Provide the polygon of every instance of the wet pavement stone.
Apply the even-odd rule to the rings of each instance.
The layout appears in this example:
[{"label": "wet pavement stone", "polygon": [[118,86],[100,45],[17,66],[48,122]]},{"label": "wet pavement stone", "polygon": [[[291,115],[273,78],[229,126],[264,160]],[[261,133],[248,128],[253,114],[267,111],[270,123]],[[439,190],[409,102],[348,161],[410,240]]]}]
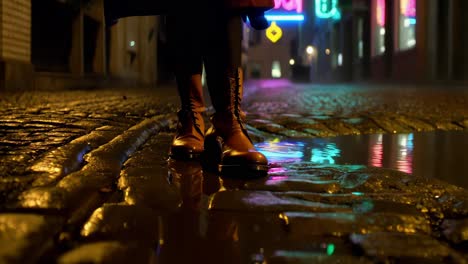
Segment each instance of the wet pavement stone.
[{"label": "wet pavement stone", "polygon": [[[315,253],[296,251],[276,251],[267,261],[267,263],[278,264],[298,264],[317,263],[340,264],[351,264],[355,263],[362,264],[369,264],[374,262],[369,260],[362,257],[346,256],[330,256],[326,254],[318,255],[320,254]],[[326,248],[323,249],[326,250]]]},{"label": "wet pavement stone", "polygon": [[102,242],[98,242],[86,244],[78,247],[62,256],[58,259],[57,263],[69,264],[90,263],[116,263],[120,264],[133,263],[156,263],[156,254],[151,247],[145,247],[136,243],[132,243],[120,241],[104,241]]},{"label": "wet pavement stone", "polygon": [[45,252],[54,246],[54,237],[60,230],[60,225],[65,219],[58,216],[46,216],[34,214],[4,213],[0,213],[0,263],[34,263],[38,261]]},{"label": "wet pavement stone", "polygon": [[[419,178],[394,170],[353,165],[319,165],[309,162],[284,161],[270,164],[269,178],[247,181],[224,178],[204,170],[200,163],[168,160],[167,154],[176,126],[175,120],[178,101],[174,87],[160,87],[150,90],[118,90],[43,92],[30,92],[10,94],[0,100],[0,262],[13,263],[331,263],[466,263],[468,254],[467,245],[468,191],[434,179]],[[467,130],[467,90],[363,85],[293,85],[286,82],[279,88],[265,87],[254,81],[246,85],[245,109],[253,141],[376,133],[388,133],[442,130]]]},{"label": "wet pavement stone", "polygon": [[160,228],[162,223],[158,222],[161,216],[159,216],[152,210],[147,207],[141,206],[121,204],[115,204],[107,203],[95,210],[88,220],[87,220],[80,233],[82,237],[91,240],[108,240],[112,239],[127,240],[133,240],[141,242],[148,241],[151,246],[159,237]]}]

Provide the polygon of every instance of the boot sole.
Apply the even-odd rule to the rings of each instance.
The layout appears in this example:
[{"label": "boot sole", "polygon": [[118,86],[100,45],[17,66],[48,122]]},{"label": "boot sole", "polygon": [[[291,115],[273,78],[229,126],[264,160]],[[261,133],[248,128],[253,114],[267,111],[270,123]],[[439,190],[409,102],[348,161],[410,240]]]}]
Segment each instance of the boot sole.
[{"label": "boot sole", "polygon": [[194,160],[198,160],[201,158],[202,154],[202,153],[193,153],[185,152],[187,153],[181,152],[171,152],[170,154],[169,152],[169,157],[175,160],[187,161]]},{"label": "boot sole", "polygon": [[267,176],[269,168],[269,165],[250,164],[238,165],[223,165],[218,165],[218,170],[221,174],[223,176],[240,179],[250,179],[261,178]]}]

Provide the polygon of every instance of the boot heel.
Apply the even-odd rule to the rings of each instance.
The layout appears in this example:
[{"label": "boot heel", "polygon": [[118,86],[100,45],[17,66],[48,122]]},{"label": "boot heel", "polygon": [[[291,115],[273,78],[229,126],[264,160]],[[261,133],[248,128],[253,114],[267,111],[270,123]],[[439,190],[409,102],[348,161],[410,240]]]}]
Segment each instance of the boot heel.
[{"label": "boot heel", "polygon": [[222,159],[222,139],[219,137],[213,134],[212,134],[205,137],[204,147],[204,151],[203,153],[201,162],[204,168],[205,169],[210,172],[219,172],[219,164],[221,163]]}]

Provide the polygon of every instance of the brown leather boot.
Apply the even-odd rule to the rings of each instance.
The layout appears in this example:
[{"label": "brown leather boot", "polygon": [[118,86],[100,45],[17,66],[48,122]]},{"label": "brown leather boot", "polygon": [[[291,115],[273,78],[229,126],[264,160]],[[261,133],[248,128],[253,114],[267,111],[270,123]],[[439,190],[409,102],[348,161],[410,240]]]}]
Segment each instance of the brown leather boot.
[{"label": "brown leather boot", "polygon": [[203,98],[203,89],[201,79],[201,73],[183,78],[178,78],[177,82],[182,108],[178,113],[178,117],[179,121],[176,135],[172,143],[169,154],[171,158],[179,160],[198,159],[203,152],[204,148],[204,135],[205,129],[203,115],[202,113],[205,111],[205,106]]},{"label": "brown leather boot", "polygon": [[[244,119],[245,115],[241,110],[241,104],[243,92],[242,77],[242,70],[239,68],[228,74],[229,82],[223,87],[218,87],[225,89],[225,96],[212,97],[211,100],[216,102],[218,106],[217,112],[211,117],[212,125],[206,134],[205,141],[205,150],[207,157],[218,164],[218,170],[224,175],[240,177],[255,177],[267,175],[268,167],[268,162],[266,157],[261,153],[256,150],[249,136],[244,124]],[[219,105],[223,105],[222,109],[219,109]]]}]

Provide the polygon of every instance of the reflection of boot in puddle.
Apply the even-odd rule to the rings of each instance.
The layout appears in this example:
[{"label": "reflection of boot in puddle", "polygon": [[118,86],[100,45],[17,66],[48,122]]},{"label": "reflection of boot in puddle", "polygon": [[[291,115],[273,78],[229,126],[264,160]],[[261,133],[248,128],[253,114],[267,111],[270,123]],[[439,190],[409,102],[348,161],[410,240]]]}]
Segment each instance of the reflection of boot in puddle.
[{"label": "reflection of boot in puddle", "polygon": [[219,190],[219,180],[217,176],[213,175],[205,175],[199,162],[191,161],[179,161],[170,159],[168,162],[169,173],[168,174],[168,181],[179,189],[182,199],[182,203],[181,207],[184,209],[199,210],[201,206],[201,202],[203,194],[207,195],[211,195]]},{"label": "reflection of boot in puddle", "polygon": [[175,186],[180,192],[182,200],[182,204],[181,207],[185,209],[190,209],[197,210],[199,207],[202,191],[202,182],[203,172],[201,167],[199,163],[191,161],[178,161],[170,159],[168,162],[169,173],[168,174],[169,182]]},{"label": "reflection of boot in puddle", "polygon": [[168,239],[163,258],[167,258],[169,263],[208,263],[204,260],[210,255],[211,249],[206,246],[206,232],[208,220],[207,220],[209,196],[219,190],[219,180],[217,175],[209,175],[204,173],[199,162],[191,161],[184,161],[168,160],[168,180],[180,193],[182,200],[181,209],[168,217]]}]

